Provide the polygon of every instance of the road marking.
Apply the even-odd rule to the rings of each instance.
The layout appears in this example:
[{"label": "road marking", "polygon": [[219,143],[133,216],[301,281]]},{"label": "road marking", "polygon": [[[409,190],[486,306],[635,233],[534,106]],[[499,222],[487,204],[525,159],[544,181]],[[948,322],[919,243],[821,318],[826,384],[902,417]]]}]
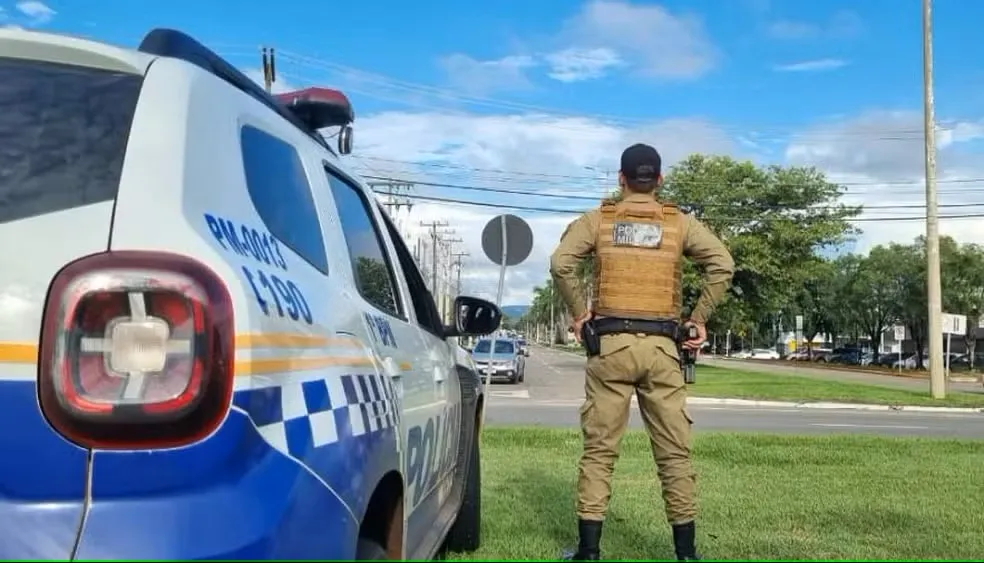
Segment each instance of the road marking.
[{"label": "road marking", "polygon": [[822,423],[812,423],[811,426],[835,428],[860,428],[883,429],[917,430],[927,430],[930,428],[926,426],[889,425],[850,424]]},{"label": "road marking", "polygon": [[490,391],[490,396],[494,397],[514,399],[530,399],[530,395],[529,390],[523,389],[521,390],[494,390]]}]

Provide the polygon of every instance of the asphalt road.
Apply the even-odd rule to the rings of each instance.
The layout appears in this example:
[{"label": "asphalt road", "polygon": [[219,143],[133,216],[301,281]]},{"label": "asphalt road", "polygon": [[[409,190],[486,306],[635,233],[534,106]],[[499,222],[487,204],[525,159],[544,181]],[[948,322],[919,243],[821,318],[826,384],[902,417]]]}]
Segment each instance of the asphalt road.
[{"label": "asphalt road", "polygon": [[[804,408],[692,405],[690,409],[695,419],[695,431],[746,431],[800,434],[823,434],[840,433],[935,437],[984,438],[984,414],[942,413],[813,409]],[[534,347],[527,361],[525,383],[516,385],[493,384],[486,423],[497,425],[538,425],[561,428],[578,428],[578,407],[583,396],[583,358],[570,353]],[[643,428],[634,404],[630,425],[634,428]]]}]

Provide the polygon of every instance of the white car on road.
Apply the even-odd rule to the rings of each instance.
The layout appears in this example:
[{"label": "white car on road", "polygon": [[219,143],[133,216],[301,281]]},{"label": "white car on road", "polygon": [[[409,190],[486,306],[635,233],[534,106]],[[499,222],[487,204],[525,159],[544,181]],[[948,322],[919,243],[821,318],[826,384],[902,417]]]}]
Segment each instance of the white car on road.
[{"label": "white car on road", "polygon": [[780,359],[780,355],[774,350],[770,349],[757,348],[751,350],[738,352],[731,357],[737,359],[750,359],[773,360]]}]

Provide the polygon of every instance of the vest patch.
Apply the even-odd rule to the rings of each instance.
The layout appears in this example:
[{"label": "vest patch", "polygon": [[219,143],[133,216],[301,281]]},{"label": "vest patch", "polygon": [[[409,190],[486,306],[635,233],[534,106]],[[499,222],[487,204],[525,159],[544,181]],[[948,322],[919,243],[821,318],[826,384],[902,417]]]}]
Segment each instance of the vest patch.
[{"label": "vest patch", "polygon": [[626,246],[648,248],[659,248],[662,242],[663,234],[662,225],[651,223],[623,222],[616,222],[613,227],[613,245],[618,246]]}]

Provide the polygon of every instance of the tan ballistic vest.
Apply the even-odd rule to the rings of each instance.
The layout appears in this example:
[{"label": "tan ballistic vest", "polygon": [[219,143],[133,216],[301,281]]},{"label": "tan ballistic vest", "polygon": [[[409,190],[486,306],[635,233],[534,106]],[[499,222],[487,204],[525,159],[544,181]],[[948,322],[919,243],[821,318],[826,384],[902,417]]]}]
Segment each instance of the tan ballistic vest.
[{"label": "tan ballistic vest", "polygon": [[629,319],[662,320],[679,320],[681,312],[682,290],[682,244],[684,216],[677,206],[656,201],[609,201],[603,203],[601,209],[601,223],[596,242],[595,288],[594,312],[602,316]]}]

